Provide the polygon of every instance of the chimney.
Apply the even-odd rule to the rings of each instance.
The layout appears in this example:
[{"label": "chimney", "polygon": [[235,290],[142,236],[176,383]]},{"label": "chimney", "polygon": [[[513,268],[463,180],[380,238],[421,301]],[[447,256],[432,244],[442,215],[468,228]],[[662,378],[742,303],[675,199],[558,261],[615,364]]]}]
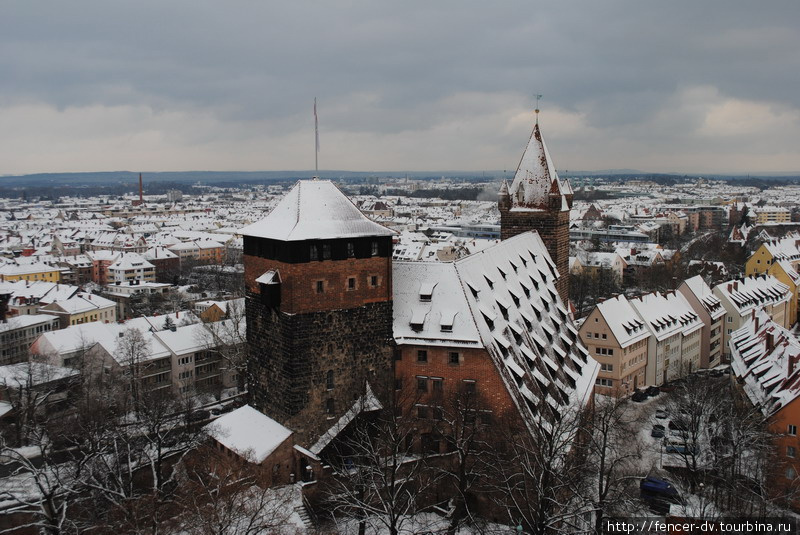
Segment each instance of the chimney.
[{"label": "chimney", "polygon": [[139,173],[139,201],[141,205],[143,202],[143,188],[142,175],[143,174]]},{"label": "chimney", "polygon": [[768,330],[766,333],[766,349],[767,353],[769,353],[773,350],[775,346],[774,339],[774,335],[772,330]]},{"label": "chimney", "polygon": [[179,317],[179,311],[176,311],[175,316],[177,320]]}]

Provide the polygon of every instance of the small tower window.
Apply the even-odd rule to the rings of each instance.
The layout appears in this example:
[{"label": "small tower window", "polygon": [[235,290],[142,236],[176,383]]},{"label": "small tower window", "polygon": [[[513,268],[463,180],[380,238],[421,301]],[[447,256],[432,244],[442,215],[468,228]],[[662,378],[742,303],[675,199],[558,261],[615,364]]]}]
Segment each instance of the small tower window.
[{"label": "small tower window", "polygon": [[334,387],[334,372],[331,370],[329,370],[326,375],[326,389],[331,391]]},{"label": "small tower window", "polygon": [[356,287],[356,279],[353,277],[349,277],[348,280],[348,290],[354,290]]},{"label": "small tower window", "polygon": [[312,244],[309,248],[310,254],[310,261],[314,261],[319,259],[319,254],[318,247],[316,244]]},{"label": "small tower window", "polygon": [[379,252],[379,245],[377,241],[372,241],[371,244],[371,256],[378,256]]},{"label": "small tower window", "polygon": [[347,256],[349,257],[353,257],[355,256],[355,252],[354,243],[352,242],[347,242]]},{"label": "small tower window", "polygon": [[324,281],[320,280],[318,281],[316,281],[316,292],[319,293],[324,293]]},{"label": "small tower window", "polygon": [[328,398],[326,401],[326,413],[329,415],[333,415],[335,411],[334,401],[333,398]]},{"label": "small tower window", "polygon": [[330,260],[331,258],[331,245],[329,244],[323,244],[322,249],[323,255],[323,259],[326,260]]}]

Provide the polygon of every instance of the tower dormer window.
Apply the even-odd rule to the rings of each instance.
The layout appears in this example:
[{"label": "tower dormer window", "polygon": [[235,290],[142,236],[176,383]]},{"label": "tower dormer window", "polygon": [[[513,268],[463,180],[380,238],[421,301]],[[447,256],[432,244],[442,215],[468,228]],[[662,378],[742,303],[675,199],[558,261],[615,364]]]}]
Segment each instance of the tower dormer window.
[{"label": "tower dormer window", "polygon": [[322,246],[323,260],[330,260],[331,258],[331,245],[329,244],[323,244]]},{"label": "tower dormer window", "polygon": [[355,256],[355,252],[354,243],[352,242],[347,242],[347,256],[349,257],[353,257]]},{"label": "tower dormer window", "polygon": [[371,244],[371,256],[378,256],[379,252],[379,245],[377,241],[372,241]]}]

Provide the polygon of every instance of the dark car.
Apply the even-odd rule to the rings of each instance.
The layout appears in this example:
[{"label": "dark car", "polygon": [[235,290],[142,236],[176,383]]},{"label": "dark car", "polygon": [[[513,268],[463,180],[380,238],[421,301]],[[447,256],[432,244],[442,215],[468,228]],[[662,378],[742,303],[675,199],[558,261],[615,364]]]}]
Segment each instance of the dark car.
[{"label": "dark car", "polygon": [[651,476],[649,476],[640,481],[640,492],[643,498],[656,498],[676,503],[680,502],[680,495],[673,485],[667,480]]},{"label": "dark car", "polygon": [[651,437],[656,438],[663,438],[665,435],[665,428],[664,426],[659,424],[655,424],[652,429],[651,432]]},{"label": "dark car", "polygon": [[661,409],[658,409],[655,414],[655,418],[660,419],[665,419],[669,417],[669,413],[665,410]]},{"label": "dark car", "polygon": [[654,397],[659,395],[660,391],[660,389],[656,386],[650,386],[645,390],[645,394],[650,397]]},{"label": "dark car", "polygon": [[715,369],[710,372],[710,376],[716,378],[722,377],[723,375],[723,371],[719,369]]},{"label": "dark car", "polygon": [[685,421],[681,418],[677,418],[670,420],[670,421],[668,425],[670,429],[683,430],[687,430],[687,425]]},{"label": "dark car", "polygon": [[200,421],[209,419],[211,415],[210,411],[202,409],[193,412],[189,414],[189,421]]},{"label": "dark car", "polygon": [[633,402],[642,402],[646,400],[648,396],[642,391],[636,390],[633,394],[631,398]]}]

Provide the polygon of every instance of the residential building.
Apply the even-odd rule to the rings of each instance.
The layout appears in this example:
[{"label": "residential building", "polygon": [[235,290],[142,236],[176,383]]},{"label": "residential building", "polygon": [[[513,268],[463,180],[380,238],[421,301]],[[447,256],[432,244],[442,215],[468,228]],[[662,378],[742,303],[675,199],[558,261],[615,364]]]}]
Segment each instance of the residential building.
[{"label": "residential building", "polygon": [[648,345],[651,334],[623,294],[598,303],[582,323],[579,331],[581,339],[591,355],[601,366],[595,382],[595,390],[599,393],[621,396],[630,394],[636,389],[646,385],[646,371],[648,360]]},{"label": "residential building", "polygon": [[730,362],[729,341],[732,333],[742,327],[745,321],[754,309],[763,308],[774,322],[784,327],[789,327],[788,322],[792,296],[788,286],[782,283],[776,278],[770,275],[756,275],[721,283],[713,288],[714,295],[718,297],[726,312],[723,329],[723,362]]},{"label": "residential building", "polygon": [[27,263],[19,263],[15,261],[0,265],[0,282],[23,280],[28,281],[60,282],[61,278],[61,268],[52,266],[43,262]]},{"label": "residential building", "polygon": [[67,299],[54,302],[42,307],[40,311],[60,317],[60,329],[68,326],[97,321],[108,323],[116,322],[117,316],[117,306],[115,302],[98,295],[87,293],[76,293],[75,295]]},{"label": "residential building", "polygon": [[155,266],[149,262],[142,256],[136,253],[124,253],[111,264],[107,267],[108,279],[108,283],[113,284],[120,282],[124,283],[136,280],[147,282],[155,282],[156,277]]},{"label": "residential building", "polygon": [[0,324],[0,365],[12,364],[29,360],[29,349],[32,343],[43,333],[58,330],[60,326],[58,316],[46,314],[36,314],[34,315],[14,316],[6,319],[6,321]]},{"label": "residential building", "polygon": [[699,369],[700,363],[702,322],[683,295],[673,291],[665,294],[657,292],[646,294],[630,300],[631,305],[636,311],[651,335],[648,339],[648,361],[646,373],[647,385],[660,385],[683,377]]},{"label": "residential building", "polygon": [[778,455],[770,461],[775,467],[776,477],[770,481],[779,488],[785,488],[791,485],[796,487],[800,466],[798,430],[800,426],[800,391],[797,387],[800,382],[800,342],[794,334],[770,318],[768,313],[762,309],[752,309],[740,328],[732,332],[729,341],[731,369],[743,393],[749,400],[768,420],[770,431],[774,433]]},{"label": "residential building", "polygon": [[723,333],[725,310],[718,297],[714,295],[712,290],[699,275],[683,282],[677,289],[686,299],[694,311],[700,318],[703,323],[701,334],[701,347],[699,367],[704,369],[716,367],[722,363],[723,345]]}]

